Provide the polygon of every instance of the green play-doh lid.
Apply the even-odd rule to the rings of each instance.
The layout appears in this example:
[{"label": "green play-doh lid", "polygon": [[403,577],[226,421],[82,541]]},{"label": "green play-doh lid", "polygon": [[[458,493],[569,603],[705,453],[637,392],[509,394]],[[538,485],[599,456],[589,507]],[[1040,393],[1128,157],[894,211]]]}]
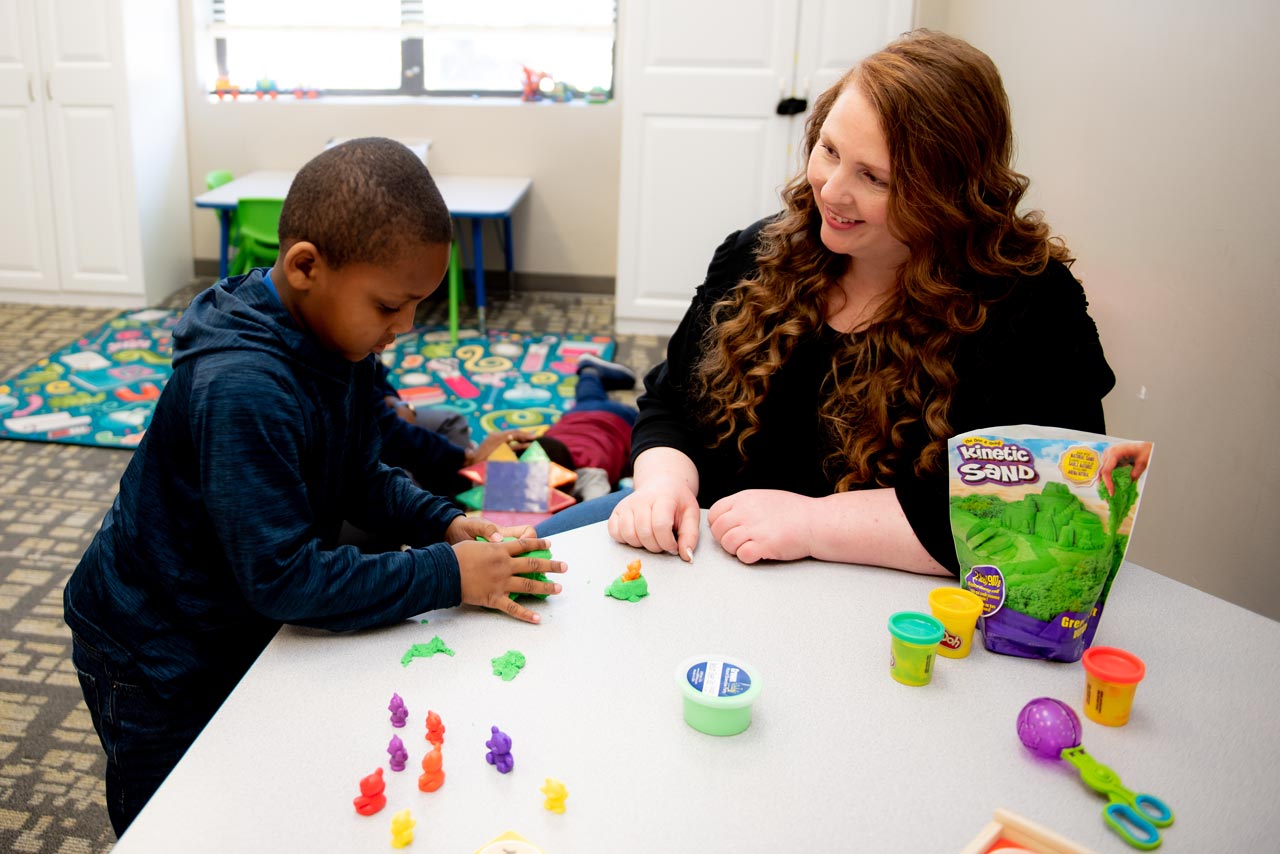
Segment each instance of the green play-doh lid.
[{"label": "green play-doh lid", "polygon": [[892,635],[905,643],[923,646],[935,645],[943,639],[945,630],[941,622],[932,616],[921,612],[903,611],[891,615],[888,621],[888,628]]},{"label": "green play-doh lid", "polygon": [[689,725],[703,733],[720,736],[735,735],[747,729],[751,721],[752,705],[763,689],[759,672],[750,664],[738,657],[713,654],[692,656],[680,664],[675,675],[683,695],[684,718]]}]

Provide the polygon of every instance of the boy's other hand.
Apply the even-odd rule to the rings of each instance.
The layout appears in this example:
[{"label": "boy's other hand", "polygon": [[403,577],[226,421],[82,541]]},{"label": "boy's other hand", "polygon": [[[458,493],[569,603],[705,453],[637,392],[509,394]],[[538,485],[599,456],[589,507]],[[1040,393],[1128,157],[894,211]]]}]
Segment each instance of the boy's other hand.
[{"label": "boy's other hand", "polygon": [[508,445],[515,451],[521,451],[537,438],[533,433],[521,430],[509,430],[488,434],[480,444],[466,451],[465,461],[466,465],[471,465],[488,458],[490,454],[500,446]]},{"label": "boy's other hand", "polygon": [[561,592],[561,584],[520,577],[520,573],[564,573],[568,567],[561,561],[522,556],[525,552],[549,549],[548,541],[542,539],[523,538],[497,543],[481,542],[473,539],[455,543],[453,547],[459,563],[463,602],[503,611],[515,618],[532,623],[540,622],[539,615],[508,597],[512,593],[524,593],[554,595]]},{"label": "boy's other hand", "polygon": [[507,538],[536,538],[536,532],[533,526],[526,525],[506,527],[499,527],[494,523],[479,517],[460,516],[453,520],[446,531],[445,538],[448,543],[453,544],[479,538],[492,542],[500,542]]}]

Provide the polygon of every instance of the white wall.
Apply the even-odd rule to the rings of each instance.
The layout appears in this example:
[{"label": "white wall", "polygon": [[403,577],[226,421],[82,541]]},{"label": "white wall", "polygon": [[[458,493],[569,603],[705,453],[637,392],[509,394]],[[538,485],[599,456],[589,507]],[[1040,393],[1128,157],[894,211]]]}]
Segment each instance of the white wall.
[{"label": "white wall", "polygon": [[1019,170],[1033,178],[1031,205],[1041,208],[1078,257],[1074,272],[1082,279],[1119,385],[1104,402],[1111,435],[1156,441],[1156,451],[1129,556],[1134,561],[1268,616],[1280,619],[1280,460],[1274,440],[1280,417],[1280,113],[1280,5],[1268,0],[1207,3],[1202,0],[1085,0],[1067,4],[1037,0],[930,0],[918,6],[918,23],[963,37],[988,53],[1001,70],[1013,107]]},{"label": "white wall", "polygon": [[[291,95],[273,102],[245,99],[213,104],[199,85],[195,69],[200,38],[188,0],[182,0],[185,77],[188,96],[188,140],[192,197],[203,191],[206,172],[227,168],[237,175],[258,169],[296,169],[321,150],[326,140],[335,137],[378,136],[433,139],[428,162],[433,173],[531,177],[533,189],[514,215],[516,268],[519,272],[605,277],[615,276],[621,114],[616,105],[530,103],[461,100],[430,105],[411,99],[395,99],[395,103],[324,100],[296,102]],[[218,258],[218,219],[212,210],[194,214],[194,249],[197,259]],[[494,228],[486,225],[485,244],[494,266],[501,266],[501,252]]]}]

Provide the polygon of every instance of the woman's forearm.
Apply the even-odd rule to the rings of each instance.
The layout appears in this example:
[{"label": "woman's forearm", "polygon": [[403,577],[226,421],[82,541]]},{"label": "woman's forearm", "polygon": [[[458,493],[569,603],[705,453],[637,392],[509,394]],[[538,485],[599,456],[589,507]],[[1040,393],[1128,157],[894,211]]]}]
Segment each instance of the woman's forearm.
[{"label": "woman's forearm", "polygon": [[699,487],[699,476],[696,466],[686,454],[673,448],[665,447],[655,447],[644,451],[635,460],[633,475],[636,490],[664,481],[674,481],[684,484],[695,497]]},{"label": "woman's forearm", "polygon": [[881,566],[930,575],[950,576],[950,572],[934,560],[918,539],[891,488],[879,488],[834,494],[814,501],[817,512],[811,527],[813,539],[812,556],[819,560]]}]

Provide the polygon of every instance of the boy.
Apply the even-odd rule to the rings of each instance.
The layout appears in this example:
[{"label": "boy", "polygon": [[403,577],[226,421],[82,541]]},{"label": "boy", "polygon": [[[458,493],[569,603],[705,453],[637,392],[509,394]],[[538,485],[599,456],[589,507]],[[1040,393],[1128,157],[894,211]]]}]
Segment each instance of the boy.
[{"label": "boy", "polygon": [[[107,802],[114,829],[121,835],[283,622],[344,631],[395,622],[424,611],[466,602],[496,608],[533,623],[538,617],[506,597],[509,592],[559,593],[560,585],[512,578],[517,572],[566,570],[561,562],[516,557],[518,553],[546,546],[543,541],[477,542],[475,537],[527,536],[529,529],[499,530],[491,523],[466,518],[447,501],[418,489],[402,471],[380,464],[378,434],[368,402],[376,355],[411,325],[416,305],[439,285],[446,269],[451,235],[450,216],[426,168],[406,147],[389,140],[363,138],[326,150],[300,170],[285,200],[279,226],[281,252],[274,266],[220,282],[197,296],[174,333],[174,372],[159,400],[152,422],[122,479],[119,494],[64,592],[65,618],[73,633],[73,658],[93,721],[107,754]],[[344,517],[368,531],[414,546],[410,550],[368,555],[335,543]]]}]

